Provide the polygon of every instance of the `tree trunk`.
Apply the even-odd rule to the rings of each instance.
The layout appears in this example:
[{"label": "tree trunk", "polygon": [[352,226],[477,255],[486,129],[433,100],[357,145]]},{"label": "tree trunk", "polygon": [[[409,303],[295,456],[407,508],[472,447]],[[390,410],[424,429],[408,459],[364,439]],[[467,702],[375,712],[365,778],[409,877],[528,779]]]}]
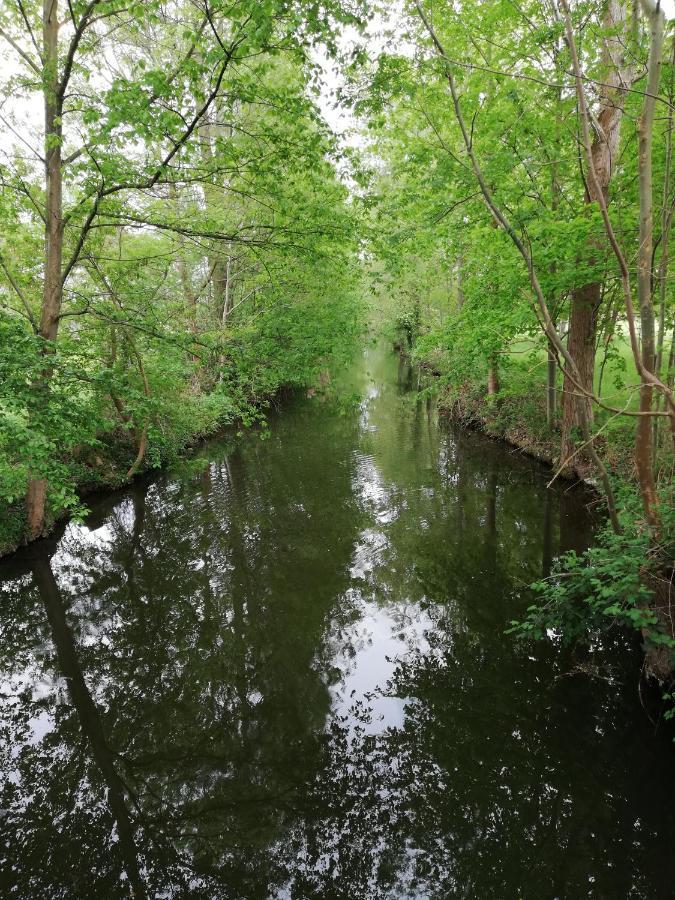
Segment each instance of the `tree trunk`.
[{"label": "tree trunk", "polygon": [[[608,0],[603,23],[607,33],[603,43],[603,58],[609,70],[600,89],[600,108],[591,151],[598,184],[604,199],[607,203],[614,161],[617,157],[626,88],[630,79],[630,71],[624,63],[624,40],[626,29],[626,9],[623,0]],[[561,460],[569,458],[574,450],[573,429],[580,426],[585,411],[589,425],[593,422],[593,405],[582,392],[593,392],[597,320],[602,297],[601,282],[593,281],[574,290],[571,297],[568,351],[578,368],[581,392],[574,386],[566,368],[563,386],[562,415]],[[592,185],[588,182],[585,187],[585,203],[591,204],[597,201]],[[592,266],[597,259],[600,248],[594,245],[588,248],[588,263]]]},{"label": "tree trunk", "polygon": [[557,364],[556,357],[553,349],[549,344],[547,347],[547,377],[546,406],[547,424],[551,427],[555,423],[556,415],[556,386]]},{"label": "tree trunk", "polygon": [[[195,335],[198,330],[198,298],[192,284],[187,264],[185,235],[177,234],[178,251],[176,257],[179,275],[187,306],[190,331]],[[178,194],[174,183],[169,185],[169,193],[175,208],[176,215],[180,218],[181,212]]]},{"label": "tree trunk", "polygon": [[[568,337],[568,350],[571,357],[575,360],[578,372],[577,382],[586,390],[592,391],[593,387],[596,348],[595,343],[597,315],[599,310],[601,293],[601,285],[595,282],[573,292],[571,304]],[[589,426],[593,424],[593,410],[591,401],[579,391],[566,371],[563,384],[561,460],[567,459],[573,454],[575,445],[574,430],[582,427],[584,415]]]},{"label": "tree trunk", "polygon": [[499,392],[500,388],[498,372],[498,365],[495,357],[491,357],[488,364],[488,379],[487,384],[488,396],[494,396]]},{"label": "tree trunk", "polygon": [[[232,244],[227,242],[227,256],[222,253],[223,246],[222,242],[216,242],[212,248],[208,258],[211,275],[213,310],[214,317],[221,325],[225,326],[231,307],[231,288]],[[201,135],[200,147],[203,160],[207,168],[214,166],[214,149],[212,143],[214,129],[232,139],[233,126],[213,126],[207,123],[200,129]],[[223,188],[210,181],[204,181],[204,194],[207,211],[216,215],[224,200]],[[230,118],[234,119],[234,108],[230,112]],[[216,116],[220,108],[215,104]]]},{"label": "tree trunk", "polygon": [[[562,101],[562,86],[555,88],[554,94],[555,100],[555,130],[552,156],[550,158],[550,174],[551,210],[555,217],[558,210],[562,192],[559,177],[559,160],[561,156],[561,136],[563,132]],[[553,427],[557,413],[557,359],[554,345],[547,340],[546,420],[549,428]],[[553,52],[556,75],[556,80],[562,80],[561,76],[560,55],[562,47],[562,41],[560,35],[555,42]],[[557,328],[558,312],[555,291],[551,296],[548,302],[552,313],[553,326]],[[553,16],[557,17],[558,12],[554,0],[549,0],[552,6]],[[551,266],[551,271],[554,276],[558,267],[554,259]]]},{"label": "tree trunk", "polygon": [[[232,256],[228,254],[224,270],[224,290],[222,300],[222,308],[221,323],[224,328],[226,326],[228,317],[232,307],[231,296],[232,260]],[[228,245],[228,250],[232,249]]]},{"label": "tree trunk", "polygon": [[[640,310],[642,364],[647,373],[654,373],[656,351],[654,310],[652,296],[653,212],[652,155],[655,102],[659,89],[665,18],[657,5],[649,14],[651,39],[648,66],[648,78],[643,109],[638,122],[638,165],[640,210],[637,287]],[[651,528],[657,530],[659,525],[658,500],[652,464],[652,422],[647,414],[652,411],[653,387],[643,376],[640,392],[640,411],[644,414],[638,420],[636,435],[636,465],[646,519]]]},{"label": "tree trunk", "polygon": [[[671,67],[671,73],[669,93],[668,125],[666,135],[666,146],[665,167],[662,200],[661,237],[661,257],[659,269],[659,322],[656,352],[655,372],[658,377],[662,378],[666,325],[667,289],[669,262],[669,237],[672,220],[673,208],[669,208],[670,192],[670,174],[672,159],[673,97],[673,74],[675,70],[675,34],[672,38]],[[652,459],[655,466],[659,439],[659,418],[655,416],[653,424],[653,438]],[[656,400],[657,408],[659,407],[660,395]]]},{"label": "tree trunk", "polygon": [[[46,204],[44,282],[39,335],[46,343],[43,351],[46,357],[53,351],[50,345],[57,338],[62,300],[63,219],[62,210],[62,166],[61,149],[62,133],[58,70],[58,0],[43,0],[44,115],[45,119],[45,180]],[[28,537],[35,538],[44,531],[47,484],[45,477],[30,477],[26,499]],[[52,367],[47,360],[35,389],[38,402],[43,406],[48,403],[49,384],[52,374]]]},{"label": "tree trunk", "polygon": [[463,255],[459,255],[457,261],[457,309],[461,310],[463,306],[464,302],[463,277]]}]

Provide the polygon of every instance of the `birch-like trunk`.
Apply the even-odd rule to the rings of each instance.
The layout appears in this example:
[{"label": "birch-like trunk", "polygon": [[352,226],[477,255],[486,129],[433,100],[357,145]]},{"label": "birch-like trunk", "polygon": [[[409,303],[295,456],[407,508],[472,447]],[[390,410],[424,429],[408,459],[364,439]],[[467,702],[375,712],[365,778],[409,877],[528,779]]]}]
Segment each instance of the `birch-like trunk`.
[{"label": "birch-like trunk", "polygon": [[[639,200],[640,209],[637,288],[640,313],[642,366],[649,373],[654,373],[656,352],[654,309],[652,295],[653,211],[652,155],[655,103],[659,91],[665,19],[659,5],[645,2],[644,6],[649,19],[650,33],[647,86],[643,107],[638,124],[638,154]],[[640,391],[640,412],[644,414],[639,418],[637,426],[635,459],[646,518],[650,526],[656,530],[659,521],[658,500],[652,464],[652,423],[648,415],[652,410],[653,385],[643,376]]]}]

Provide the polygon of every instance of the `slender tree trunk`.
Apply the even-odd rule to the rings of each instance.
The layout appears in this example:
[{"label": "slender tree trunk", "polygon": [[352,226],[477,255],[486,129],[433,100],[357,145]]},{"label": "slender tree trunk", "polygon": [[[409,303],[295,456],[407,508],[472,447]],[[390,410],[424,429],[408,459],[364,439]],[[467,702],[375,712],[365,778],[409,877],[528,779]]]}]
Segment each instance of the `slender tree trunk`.
[{"label": "slender tree trunk", "polygon": [[[670,172],[672,161],[673,91],[673,73],[675,69],[675,34],[671,40],[672,47],[671,56],[671,74],[669,92],[669,99],[668,122],[666,136],[666,151],[662,203],[661,234],[661,256],[659,268],[659,322],[656,352],[655,374],[662,379],[666,324],[667,286],[669,263],[669,235],[672,222],[673,206],[669,208],[670,192]],[[653,463],[655,466],[659,437],[659,418],[655,416],[653,426],[653,446],[652,451]],[[655,401],[659,408],[660,394]]]},{"label": "slender tree trunk", "polygon": [[[614,162],[617,157],[626,88],[632,74],[624,61],[624,39],[627,25],[625,1],[621,0],[608,0],[603,21],[607,34],[604,40],[603,55],[608,71],[600,88],[600,107],[591,150],[599,188],[607,203]],[[561,443],[561,460],[571,457],[574,449],[573,430],[580,426],[584,415],[589,424],[593,424],[593,406],[583,392],[593,392],[597,320],[602,298],[601,283],[597,280],[581,286],[571,293],[568,351],[575,363],[579,374],[581,391],[575,388],[569,369],[563,381]],[[587,183],[585,189],[585,203],[591,204],[597,201],[594,184]],[[588,249],[588,263],[592,266],[597,260],[600,248],[592,244]]]},{"label": "slender tree trunk", "polygon": [[551,427],[555,422],[557,409],[556,396],[557,362],[553,348],[549,344],[547,347],[547,390],[546,397],[547,401],[546,406],[547,424]]},{"label": "slender tree trunk", "polygon": [[191,284],[184,253],[185,245],[184,238],[180,235],[179,240],[178,267],[183,289],[188,305],[189,330],[194,334],[198,332],[197,313],[197,296]]},{"label": "slender tree trunk", "polygon": [[457,307],[460,311],[464,303],[463,276],[463,255],[460,255],[457,260]]},{"label": "slender tree trunk", "polygon": [[[176,257],[179,275],[187,304],[189,324],[190,330],[194,335],[197,331],[197,304],[198,300],[197,295],[193,287],[187,265],[185,236],[182,234],[177,234],[178,251]],[[175,208],[176,215],[180,218],[181,212],[179,199],[175,184],[171,183],[169,187],[170,196]]]},{"label": "slender tree trunk", "polygon": [[[209,269],[211,273],[212,297],[212,314],[221,323],[223,312],[223,299],[225,291],[226,278],[225,271],[225,262],[217,244],[212,247],[208,257]],[[214,156],[212,144],[212,126],[206,122],[200,130],[200,151],[204,167],[208,170],[212,169],[214,164]],[[204,182],[203,187],[206,209],[209,214],[215,215],[222,198],[222,193],[218,186],[207,179]]]},{"label": "slender tree trunk", "polygon": [[[61,149],[62,133],[58,70],[58,0],[43,0],[44,117],[45,125],[45,182],[46,204],[44,282],[39,334],[45,342],[45,365],[35,391],[38,402],[44,405],[48,404],[49,383],[52,376],[52,367],[47,358],[51,351],[50,344],[57,339],[62,299],[63,216],[62,211],[62,162]],[[37,476],[29,481],[26,499],[28,537],[35,538],[44,531],[47,479]]]},{"label": "slender tree trunk", "polygon": [[[601,287],[600,283],[592,283],[573,291],[571,302],[568,332],[568,352],[576,364],[578,377],[572,379],[566,367],[563,381],[562,412],[561,460],[568,459],[574,452],[575,440],[574,429],[581,429],[584,418],[590,426],[594,420],[592,403],[583,391],[592,392],[593,388],[596,348],[595,344],[597,317],[600,305]],[[574,380],[581,390],[576,386]]]},{"label": "slender tree trunk", "polygon": [[[144,459],[147,448],[149,423],[146,421],[141,430],[136,433],[138,446],[137,455],[134,461],[128,471],[126,476],[128,480],[137,472]],[[135,356],[143,384],[145,398],[149,400],[151,396],[151,390],[143,362],[142,356],[138,350],[130,335],[127,338],[130,348]]]},{"label": "slender tree trunk", "polygon": [[[213,313],[220,325],[225,326],[232,304],[232,287],[231,283],[232,269],[232,243],[228,242],[226,255],[222,251],[222,244],[218,243],[213,247],[209,257],[209,265],[211,274],[213,305]],[[223,188],[211,182],[204,182],[204,194],[207,211],[216,213],[224,198]],[[212,167],[214,162],[214,152],[212,144],[212,129],[210,125],[206,125],[201,130],[201,149],[202,157],[207,167]],[[233,125],[227,126],[217,126],[217,130],[229,138],[233,136]],[[234,119],[236,110],[232,107],[229,118]]]},{"label": "slender tree trunk", "polygon": [[[551,197],[551,210],[555,217],[559,207],[561,192],[559,173],[559,160],[561,155],[560,138],[563,131],[562,118],[562,87],[556,87],[554,91],[555,105],[555,130],[552,155],[550,159],[550,167],[551,179],[550,185]],[[555,348],[549,340],[547,347],[546,415],[547,423],[550,429],[554,424],[557,414],[557,362]],[[560,55],[562,47],[561,37],[557,37],[553,52],[557,80],[562,80],[560,68]],[[553,326],[557,329],[557,321],[559,312],[556,308],[556,295],[554,291],[548,301],[551,309]],[[555,17],[557,14],[557,7],[554,0],[549,0]],[[554,260],[550,269],[554,275],[558,266]]]},{"label": "slender tree trunk", "polygon": [[489,359],[488,366],[488,379],[487,384],[488,396],[494,396],[499,392],[500,388],[497,359],[494,356]]},{"label": "slender tree trunk", "polygon": [[[226,326],[228,317],[231,310],[231,290],[232,268],[232,259],[231,252],[228,252],[224,272],[224,291],[222,299],[222,306],[221,323],[224,328]],[[228,244],[228,251],[231,251],[231,247]]]},{"label": "slender tree trunk", "polygon": [[[650,45],[647,87],[643,108],[638,124],[638,163],[640,211],[637,288],[640,311],[642,363],[645,371],[654,374],[656,349],[655,340],[655,321],[652,293],[653,215],[652,153],[655,101],[659,90],[665,19],[658,5],[651,10],[646,3],[650,26]],[[636,465],[646,518],[652,528],[657,529],[659,524],[658,501],[652,463],[652,423],[647,414],[638,419],[636,435]],[[640,411],[646,414],[652,410],[653,386],[643,376],[640,392]]]},{"label": "slender tree trunk", "polygon": [[226,304],[226,297],[228,286],[227,264],[218,251],[214,251],[210,258],[210,265],[212,273],[213,303],[214,315],[222,325],[224,312]]},{"label": "slender tree trunk", "polygon": [[659,269],[659,326],[657,346],[656,373],[660,378],[663,361],[666,326],[667,286],[669,263],[669,237],[672,220],[673,208],[669,208],[670,192],[670,182],[672,159],[673,101],[673,74],[675,70],[675,34],[672,38],[671,63],[671,79],[669,95],[668,121],[666,135],[666,151],[662,201],[661,236],[661,255]]}]

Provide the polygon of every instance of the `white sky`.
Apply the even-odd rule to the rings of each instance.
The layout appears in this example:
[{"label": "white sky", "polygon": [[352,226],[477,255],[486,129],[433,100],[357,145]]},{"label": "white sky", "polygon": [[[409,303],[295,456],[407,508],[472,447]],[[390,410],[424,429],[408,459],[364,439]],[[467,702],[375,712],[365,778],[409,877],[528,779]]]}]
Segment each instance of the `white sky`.
[{"label": "white sky", "polygon": [[[344,82],[342,75],[323,53],[316,57],[323,71],[321,91],[318,101],[322,114],[330,127],[337,134],[344,145],[356,147],[363,146],[363,140],[358,133],[357,122],[350,109],[336,103],[336,93]],[[386,30],[394,33],[402,31],[395,23],[401,13],[401,0],[390,0],[386,14],[380,12],[371,24],[366,37],[360,37],[354,28],[346,28],[339,41],[342,50],[346,50],[355,43],[366,43],[371,55],[376,56],[384,47],[385,39],[381,34]],[[36,95],[34,102],[27,104],[23,100],[21,110],[16,109],[17,104],[11,104],[11,108],[0,109],[0,115],[10,113],[23,121],[22,134],[35,133],[35,124],[42,125],[42,100]],[[0,37],[0,79],[17,70],[17,58],[15,52]],[[0,121],[0,153],[18,145],[17,138]],[[661,0],[661,4],[668,19],[675,19],[675,0]]]}]

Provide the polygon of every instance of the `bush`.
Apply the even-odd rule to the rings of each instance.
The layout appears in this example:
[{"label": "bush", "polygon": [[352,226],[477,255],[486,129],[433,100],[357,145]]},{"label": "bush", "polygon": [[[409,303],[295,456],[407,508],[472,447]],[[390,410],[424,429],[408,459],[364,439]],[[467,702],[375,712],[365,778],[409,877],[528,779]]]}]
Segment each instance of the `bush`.
[{"label": "bush", "polygon": [[596,544],[581,555],[570,551],[559,558],[550,577],[530,586],[538,600],[528,608],[526,617],[521,621],[513,620],[508,632],[520,638],[533,639],[555,638],[564,644],[590,641],[600,633],[619,626],[637,630],[642,636],[648,655],[659,660],[658,674],[662,675],[675,668],[675,642],[669,608],[675,529],[675,512],[672,495],[662,495],[661,500],[662,525],[659,540],[655,543],[644,522],[638,497],[634,491],[624,487],[619,493],[622,534],[616,535],[608,523],[598,532]]}]

